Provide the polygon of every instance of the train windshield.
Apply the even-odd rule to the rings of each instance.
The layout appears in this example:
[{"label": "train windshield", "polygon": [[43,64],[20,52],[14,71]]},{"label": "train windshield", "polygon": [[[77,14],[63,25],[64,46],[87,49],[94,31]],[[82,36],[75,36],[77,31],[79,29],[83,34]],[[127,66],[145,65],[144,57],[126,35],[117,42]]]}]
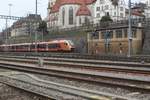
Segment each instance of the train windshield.
[{"label": "train windshield", "polygon": [[70,40],[68,40],[68,43],[73,46],[75,44]]}]

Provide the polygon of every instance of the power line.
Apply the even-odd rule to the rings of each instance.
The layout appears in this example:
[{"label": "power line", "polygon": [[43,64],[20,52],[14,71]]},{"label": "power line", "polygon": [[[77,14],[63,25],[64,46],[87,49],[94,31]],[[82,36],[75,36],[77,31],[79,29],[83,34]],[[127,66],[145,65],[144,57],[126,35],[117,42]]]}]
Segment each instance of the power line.
[{"label": "power line", "polygon": [[18,20],[24,18],[24,17],[13,16],[1,15],[0,14],[0,19],[5,19]]}]

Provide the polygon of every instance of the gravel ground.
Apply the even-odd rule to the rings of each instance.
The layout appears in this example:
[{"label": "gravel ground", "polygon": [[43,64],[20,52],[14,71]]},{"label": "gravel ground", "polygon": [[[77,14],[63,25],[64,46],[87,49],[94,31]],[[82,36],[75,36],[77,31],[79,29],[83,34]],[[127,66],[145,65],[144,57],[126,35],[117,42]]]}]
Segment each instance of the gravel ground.
[{"label": "gravel ground", "polygon": [[[97,84],[87,83],[76,81],[74,81],[62,78],[53,77],[42,75],[35,75],[41,79],[50,81],[64,84],[69,85],[70,85],[83,88],[91,90],[94,90],[103,92],[110,93],[114,94],[128,97],[133,98],[139,100],[150,100],[150,93],[143,93],[136,91],[125,89],[117,88],[102,86]],[[37,96],[33,96],[29,94],[19,91],[9,87],[2,84],[0,84],[0,100],[39,100]],[[0,72],[4,72],[5,70],[1,69],[3,70],[0,69]],[[42,100],[46,100],[44,99],[39,99]]]},{"label": "gravel ground", "polygon": [[103,92],[110,93],[114,94],[128,97],[133,98],[139,100],[150,100],[150,93],[143,93],[136,91],[125,89],[109,87],[103,86],[96,84],[87,83],[76,81],[74,81],[62,78],[53,77],[41,75],[35,75],[41,79],[50,81],[64,84],[69,85],[70,85],[83,88],[91,90],[94,90]]},{"label": "gravel ground", "polygon": [[48,99],[38,97],[38,96],[33,95],[29,93],[21,91],[21,90],[10,87],[1,83],[0,84],[0,100],[46,100]]}]

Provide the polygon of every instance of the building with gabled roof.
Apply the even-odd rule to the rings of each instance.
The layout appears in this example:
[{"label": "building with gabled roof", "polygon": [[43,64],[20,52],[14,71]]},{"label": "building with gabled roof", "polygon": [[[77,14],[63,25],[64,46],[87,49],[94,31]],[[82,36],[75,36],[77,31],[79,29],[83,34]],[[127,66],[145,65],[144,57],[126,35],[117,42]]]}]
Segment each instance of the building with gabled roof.
[{"label": "building with gabled roof", "polygon": [[16,36],[22,36],[31,34],[35,33],[37,26],[38,28],[38,23],[42,21],[41,16],[40,15],[30,14],[28,16],[17,21],[13,23],[11,33],[11,37]]},{"label": "building with gabled roof", "polygon": [[48,28],[72,28],[70,27],[80,26],[88,21],[92,21],[93,15],[94,17],[93,8],[93,4],[97,1],[95,0],[51,0],[49,1],[48,10]]}]

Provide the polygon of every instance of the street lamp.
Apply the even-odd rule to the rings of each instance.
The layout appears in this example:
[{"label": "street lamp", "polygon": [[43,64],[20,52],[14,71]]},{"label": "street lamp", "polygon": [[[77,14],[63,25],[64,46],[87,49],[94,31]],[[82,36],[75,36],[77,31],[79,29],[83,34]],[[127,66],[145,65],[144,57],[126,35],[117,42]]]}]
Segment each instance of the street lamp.
[{"label": "street lamp", "polygon": [[11,8],[12,4],[8,4],[9,6],[9,16],[11,16]]},{"label": "street lamp", "polygon": [[35,51],[37,54],[37,0],[34,2],[36,3],[35,14]]},{"label": "street lamp", "polygon": [[[6,46],[8,43],[8,19],[6,17]],[[11,8],[12,4],[8,4],[9,8],[9,14],[7,15],[11,16]],[[5,49],[8,50],[8,48]]]}]

